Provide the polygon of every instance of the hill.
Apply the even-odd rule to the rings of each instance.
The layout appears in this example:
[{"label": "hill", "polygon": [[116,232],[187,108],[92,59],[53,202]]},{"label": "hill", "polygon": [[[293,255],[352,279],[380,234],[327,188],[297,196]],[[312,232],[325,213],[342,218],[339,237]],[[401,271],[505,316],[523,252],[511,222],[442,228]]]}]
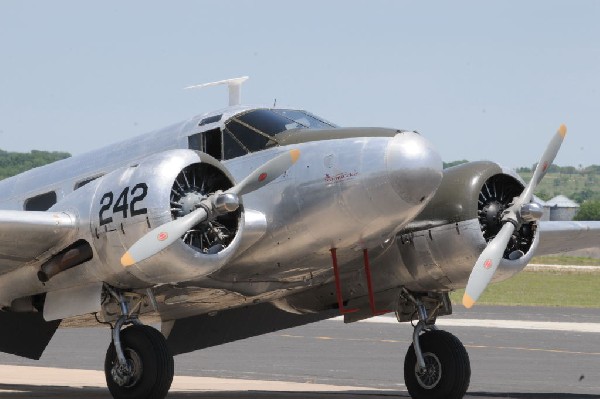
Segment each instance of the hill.
[{"label": "hill", "polygon": [[42,166],[72,156],[66,152],[53,152],[33,150],[29,153],[9,152],[0,149],[0,180],[10,177],[36,167]]},{"label": "hill", "polygon": [[[600,165],[592,165],[587,167],[559,166],[552,164],[546,175],[535,191],[535,195],[546,201],[558,195],[564,195],[580,204],[588,200],[600,201]],[[532,168],[526,167],[517,168],[517,173],[527,182],[529,182],[533,174],[536,164]],[[444,168],[453,166],[468,162],[464,160],[449,162],[444,162]]]},{"label": "hill", "polygon": [[[565,195],[580,204],[588,200],[600,200],[600,175],[596,172],[568,174],[560,172],[549,172],[544,178],[538,186],[535,192],[537,196],[546,201],[560,194]],[[532,178],[532,172],[519,172],[520,176],[527,182]]]}]

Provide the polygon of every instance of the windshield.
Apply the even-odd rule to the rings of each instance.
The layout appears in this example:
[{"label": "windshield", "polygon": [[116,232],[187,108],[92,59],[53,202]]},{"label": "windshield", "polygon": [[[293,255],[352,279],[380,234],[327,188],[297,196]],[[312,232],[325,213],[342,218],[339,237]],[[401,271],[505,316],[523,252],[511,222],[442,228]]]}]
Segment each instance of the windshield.
[{"label": "windshield", "polygon": [[228,127],[235,125],[241,125],[251,129],[256,130],[266,135],[273,136],[284,131],[299,128],[309,128],[314,129],[331,128],[336,126],[326,122],[304,111],[297,110],[275,109],[271,110],[267,109],[258,109],[234,117],[225,125]]},{"label": "windshield", "polygon": [[305,111],[281,109],[256,109],[232,117],[225,123],[224,134],[224,154],[226,159],[243,155],[247,153],[261,150],[272,145],[277,145],[277,134],[293,129],[319,129],[332,128],[336,126]]},{"label": "windshield", "polygon": [[304,111],[294,110],[277,109],[272,111],[290,120],[290,124],[286,125],[286,130],[297,128],[309,128],[314,129],[331,128],[335,126]]}]

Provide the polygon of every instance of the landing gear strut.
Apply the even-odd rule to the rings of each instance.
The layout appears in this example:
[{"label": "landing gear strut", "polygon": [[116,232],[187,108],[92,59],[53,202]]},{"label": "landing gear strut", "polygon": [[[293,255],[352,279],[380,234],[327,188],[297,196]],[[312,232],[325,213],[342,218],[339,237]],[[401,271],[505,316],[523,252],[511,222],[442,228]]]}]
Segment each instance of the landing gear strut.
[{"label": "landing gear strut", "polygon": [[413,341],[406,354],[404,365],[404,378],[407,389],[413,399],[462,399],[468,388],[471,374],[469,357],[462,343],[451,333],[437,329],[435,325],[435,317],[428,316],[426,307],[419,297],[414,296],[405,289],[403,293],[404,298],[413,303],[416,308],[419,321],[414,328]]},{"label": "landing gear strut", "polygon": [[[105,376],[109,390],[115,399],[161,399],[165,398],[171,385],[174,373],[174,364],[173,357],[169,350],[164,336],[157,330],[140,322],[135,314],[130,314],[128,303],[121,292],[111,287],[106,286],[107,291],[118,301],[121,309],[121,315],[112,330],[112,341],[107,351],[105,362]],[[130,326],[122,330],[125,325]]]}]

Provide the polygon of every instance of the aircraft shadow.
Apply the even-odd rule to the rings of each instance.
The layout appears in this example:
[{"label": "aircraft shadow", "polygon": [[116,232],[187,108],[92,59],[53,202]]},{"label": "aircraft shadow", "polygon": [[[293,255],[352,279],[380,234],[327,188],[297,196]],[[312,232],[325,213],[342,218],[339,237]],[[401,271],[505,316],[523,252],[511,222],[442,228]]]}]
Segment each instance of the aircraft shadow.
[{"label": "aircraft shadow", "polygon": [[[377,392],[356,390],[358,391],[328,392],[278,392],[252,391],[202,392],[173,392],[168,395],[167,399],[186,399],[190,398],[209,399],[314,399],[330,398],[361,399],[367,398],[372,399],[409,398],[408,392]],[[106,388],[88,387],[79,388],[71,387],[39,386],[8,384],[0,384],[0,398],[56,399],[63,398],[112,399]],[[507,393],[469,392],[464,399],[474,398],[503,399],[509,398],[514,399],[598,399],[598,395],[586,394],[552,393]]]}]

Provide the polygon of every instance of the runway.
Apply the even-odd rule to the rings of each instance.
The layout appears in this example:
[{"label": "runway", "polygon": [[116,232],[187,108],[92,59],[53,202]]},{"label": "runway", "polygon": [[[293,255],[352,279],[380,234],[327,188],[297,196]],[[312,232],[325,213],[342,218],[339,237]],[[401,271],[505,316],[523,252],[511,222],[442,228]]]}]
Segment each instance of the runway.
[{"label": "runway", "polygon": [[[412,331],[410,326],[393,323],[388,319],[344,325],[341,321],[330,320],[175,357],[177,378],[169,398],[342,398],[408,398],[403,382],[403,362]],[[600,398],[600,333],[594,329],[600,326],[600,309],[582,309],[510,307],[480,307],[470,311],[457,307],[454,315],[440,322],[440,326],[458,336],[466,346],[471,359],[472,373],[471,384],[467,398]],[[59,331],[40,361],[32,361],[5,354],[0,355],[0,364],[29,367],[24,369],[0,365],[0,398],[57,398],[72,397],[109,398],[101,370],[109,336],[107,329],[70,329]],[[487,320],[503,320],[509,323],[489,328]],[[526,328],[532,323],[542,329]],[[553,325],[561,331],[552,331]]]}]

